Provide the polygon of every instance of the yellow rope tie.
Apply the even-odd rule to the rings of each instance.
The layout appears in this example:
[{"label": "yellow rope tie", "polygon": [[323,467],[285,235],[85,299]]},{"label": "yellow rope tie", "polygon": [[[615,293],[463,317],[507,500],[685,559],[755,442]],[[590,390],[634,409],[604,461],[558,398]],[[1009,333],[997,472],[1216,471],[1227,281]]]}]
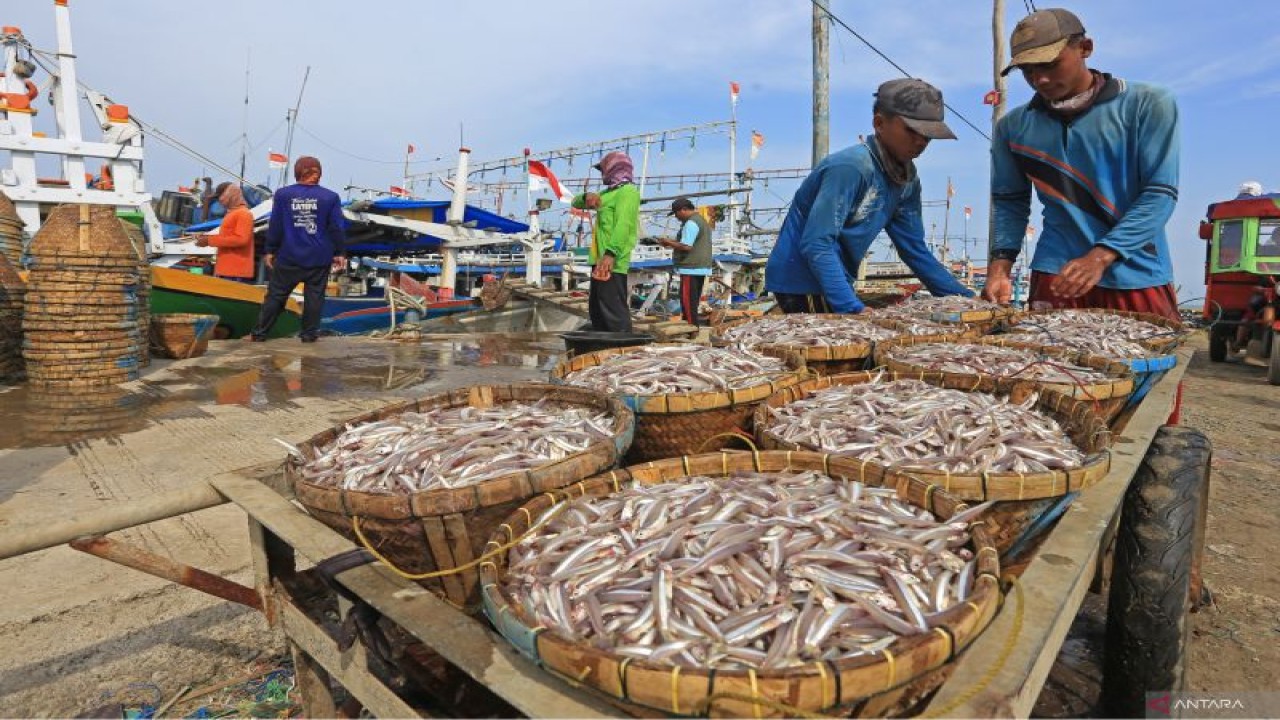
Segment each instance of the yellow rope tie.
[{"label": "yellow rope tie", "polygon": [[689,463],[689,455],[684,455],[681,459],[684,472],[686,476],[692,475],[691,474]]},{"label": "yellow rope tie", "polygon": [[867,460],[864,458],[860,458],[859,481],[860,483],[865,484],[866,480],[865,476],[866,474],[866,470]]},{"label": "yellow rope tie", "polygon": [[953,635],[948,630],[940,626],[934,627],[934,632],[940,633],[946,641],[948,649],[947,654],[947,661],[950,661],[954,657],[955,651],[955,641]]},{"label": "yellow rope tie", "polygon": [[[754,668],[748,668],[748,675],[751,686],[751,695],[756,698],[762,697],[759,695],[757,674]],[[762,717],[760,703],[753,703],[753,714],[758,719]]]},{"label": "yellow rope tie", "polygon": [[629,700],[629,694],[627,690],[627,685],[626,681],[627,675],[627,668],[633,659],[629,657],[624,657],[618,668],[619,685],[623,700]]},{"label": "yellow rope tie", "polygon": [[1019,479],[1019,485],[1018,500],[1023,500],[1024,498],[1025,487],[1026,477],[1024,473],[1020,471],[1017,472]]},{"label": "yellow rope tie", "polygon": [[923,506],[931,513],[936,513],[933,504],[933,495],[936,490],[937,486],[931,483],[926,486]]},{"label": "yellow rope tie", "polygon": [[816,661],[815,665],[821,680],[821,691],[820,695],[823,708],[834,706],[837,700],[834,696],[834,688],[827,670],[826,663],[822,661]]},{"label": "yellow rope tie", "polygon": [[896,683],[896,661],[894,655],[886,648],[881,651],[886,659],[888,675],[886,684],[884,690],[887,691],[894,687]]},{"label": "yellow rope tie", "polygon": [[518,509],[525,514],[526,523],[526,527],[531,527],[534,523],[531,513],[527,507],[522,504]]},{"label": "yellow rope tie", "polygon": [[726,477],[729,475],[728,460],[728,453],[721,451],[722,465],[722,476]]},{"label": "yellow rope tie", "polygon": [[499,525],[499,529],[505,529],[508,541],[515,537],[515,531],[509,524],[504,522]]},{"label": "yellow rope tie", "polygon": [[[531,528],[526,532],[518,537],[512,539],[507,543],[500,545],[492,551],[487,551],[471,561],[452,568],[423,573],[410,573],[400,568],[376,549],[364,534],[360,527],[360,520],[358,516],[352,516],[352,528],[361,546],[368,551],[390,570],[404,579],[413,580],[427,579],[452,575],[467,571],[505,552],[518,544],[534,532],[537,528]],[[549,520],[564,509],[566,505],[548,514],[544,520]]]},{"label": "yellow rope tie", "polygon": [[754,467],[757,472],[763,472],[761,465],[760,455],[758,449],[753,449],[752,452]]},{"label": "yellow rope tie", "polygon": [[1016,577],[1008,576],[1008,580],[1013,587],[1016,603],[1012,629],[1007,637],[995,662],[979,679],[974,685],[945,706],[930,710],[919,717],[925,718],[949,717],[955,709],[969,701],[988,686],[1001,670],[1014,650],[1023,625],[1024,602],[1022,586]]},{"label": "yellow rope tie", "polygon": [[950,492],[951,488],[951,484],[952,478],[951,474],[949,470],[944,468],[944,492]]},{"label": "yellow rope tie", "polygon": [[671,675],[671,695],[672,701],[671,706],[673,714],[679,714],[679,685],[678,680],[681,669],[681,666],[677,665],[673,669]]},{"label": "yellow rope tie", "polygon": [[615,492],[620,492],[621,488],[619,482],[617,478],[617,472],[617,470],[610,471],[610,479],[613,486]]}]

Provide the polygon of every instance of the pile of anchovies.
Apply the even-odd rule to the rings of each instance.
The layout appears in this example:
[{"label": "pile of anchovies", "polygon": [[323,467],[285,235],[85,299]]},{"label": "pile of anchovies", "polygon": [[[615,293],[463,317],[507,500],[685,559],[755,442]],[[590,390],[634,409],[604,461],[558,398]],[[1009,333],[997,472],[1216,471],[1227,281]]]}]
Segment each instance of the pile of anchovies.
[{"label": "pile of anchovies", "polygon": [[1068,348],[1121,360],[1153,356],[1159,352],[1144,343],[1170,339],[1180,336],[1182,332],[1127,316],[1066,309],[1026,317],[1010,328],[1010,332],[1025,334],[1028,342]]},{"label": "pile of anchovies", "polygon": [[750,347],[765,344],[797,346],[837,346],[885,340],[901,335],[905,331],[885,328],[852,316],[830,317],[808,314],[791,314],[780,316],[768,316],[729,328],[722,335],[723,339],[740,346]]},{"label": "pile of anchovies", "polygon": [[1062,358],[1041,355],[1029,349],[966,343],[924,343],[909,346],[891,347],[886,354],[893,360],[919,368],[952,373],[989,375],[1004,378],[1014,378],[1053,383],[1086,385],[1109,382],[1116,378],[1106,373],[1072,363]]},{"label": "pile of anchovies", "polygon": [[978,299],[958,296],[912,298],[897,304],[868,311],[871,316],[893,320],[905,324],[904,330],[914,335],[926,335],[958,332],[968,328],[963,324],[942,322],[934,318],[964,312],[986,310],[1008,310],[999,305]]},{"label": "pile of anchovies", "polygon": [[1057,421],[1035,409],[1035,394],[1018,404],[994,395],[939,388],[915,379],[826,387],[801,400],[771,410],[765,434],[810,448],[899,468],[916,468],[961,474],[988,472],[1037,472],[1081,467],[1087,456],[1072,443]]},{"label": "pile of anchovies", "polygon": [[565,383],[607,392],[648,395],[719,391],[757,386],[780,378],[789,372],[783,360],[738,348],[726,349],[689,344],[642,346],[609,356],[598,365],[571,372],[564,377]]},{"label": "pile of anchovies", "polygon": [[486,408],[467,407],[403,413],[394,417],[354,426],[348,425],[345,431],[331,442],[315,449],[314,457],[307,458],[295,448],[290,451],[304,460],[300,473],[309,482],[352,490],[386,493],[408,493],[469,486],[490,479],[562,459],[582,451],[595,442],[615,435],[615,421],[609,413],[542,400],[535,403],[505,403]]},{"label": "pile of anchovies", "polygon": [[944,522],[898,499],[893,491],[835,479],[814,472],[739,474],[726,478],[691,477],[677,482],[632,487],[607,497],[584,497],[548,511],[534,532],[509,551],[509,571],[502,582],[509,598],[528,623],[543,625],[568,639],[652,663],[703,669],[776,669],[881,652],[901,636],[928,632],[943,611],[969,598],[976,573],[967,526],[989,506],[974,507]]}]

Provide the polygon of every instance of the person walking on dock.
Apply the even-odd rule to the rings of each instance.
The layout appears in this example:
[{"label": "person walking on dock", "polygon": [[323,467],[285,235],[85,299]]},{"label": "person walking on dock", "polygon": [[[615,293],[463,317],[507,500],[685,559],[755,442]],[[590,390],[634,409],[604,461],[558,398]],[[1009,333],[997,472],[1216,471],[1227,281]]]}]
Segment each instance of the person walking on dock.
[{"label": "person walking on dock", "polygon": [[636,244],[639,222],[640,194],[633,182],[633,162],[623,151],[607,153],[594,167],[601,172],[605,187],[592,202],[598,207],[588,208],[588,193],[576,196],[572,204],[575,209],[596,209],[596,217],[589,257],[593,267],[591,275],[588,306],[592,330],[604,332],[631,332],[632,328],[627,277],[631,255]]},{"label": "person walking on dock", "polygon": [[198,247],[214,247],[218,249],[214,271],[216,277],[249,283],[255,278],[254,255],[254,220],[239,186],[229,182],[217,188],[217,200],[226,210],[217,234],[202,235],[195,243]]},{"label": "person walking on dock", "polygon": [[1175,99],[1168,90],[1148,84],[1127,81],[1086,66],[1095,46],[1077,15],[1057,8],[1036,11],[1019,22],[1011,36],[1011,61],[1004,73],[1018,69],[1036,94],[1030,102],[1011,111],[997,125],[992,144],[995,237],[983,297],[1007,304],[1012,292],[1011,269],[1021,251],[1030,213],[1033,186],[1043,207],[1043,230],[1031,263],[1030,308],[1102,308],[1153,313],[1179,321],[1170,253],[1164,229],[1178,199],[1179,123]]},{"label": "person walking on dock", "polygon": [[886,231],[902,260],[935,296],[971,295],[931,253],[925,241],[922,216],[921,185],[914,163],[932,140],[956,138],[944,121],[942,92],[920,79],[897,79],[883,83],[877,91],[873,111],[874,137],[825,157],[798,188],[766,266],[766,286],[784,312],[860,313],[865,307],[853,288],[859,266],[879,232]]},{"label": "person walking on dock", "polygon": [[698,309],[705,281],[712,273],[712,249],[711,226],[698,212],[693,202],[683,196],[672,202],[670,214],[682,222],[677,239],[657,238],[659,245],[672,249],[674,268],[680,279],[680,298],[684,322],[698,326]]},{"label": "person walking on dock", "polygon": [[275,192],[266,241],[264,261],[271,272],[266,298],[251,336],[253,341],[263,341],[283,309],[290,293],[298,283],[304,283],[304,303],[300,338],[302,342],[315,342],[318,338],[322,306],[331,267],[344,257],[345,235],[341,200],[337,194],[319,185],[322,174],[321,162],[314,157],[302,156],[294,164],[295,184],[279,189]]}]

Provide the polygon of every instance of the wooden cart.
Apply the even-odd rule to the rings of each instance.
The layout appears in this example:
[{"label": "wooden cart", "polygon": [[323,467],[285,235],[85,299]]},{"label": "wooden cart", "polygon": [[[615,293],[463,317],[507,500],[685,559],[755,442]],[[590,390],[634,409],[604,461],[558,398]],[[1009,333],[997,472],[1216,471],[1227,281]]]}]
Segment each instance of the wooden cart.
[{"label": "wooden cart", "polygon": [[[468,709],[447,702],[466,688],[479,689],[489,714],[579,718],[627,715],[620,707],[540,668],[517,652],[481,619],[469,616],[375,562],[332,570],[324,581],[316,567],[359,548],[309,515],[292,501],[276,467],[266,465],[222,475],[201,486],[105,516],[58,527],[31,527],[15,542],[4,542],[0,558],[68,542],[85,551],[261,610],[288,639],[307,717],[334,717],[345,695],[379,717],[466,716]],[[1109,694],[1111,714],[1141,714],[1143,688],[1180,689],[1191,599],[1199,597],[1198,563],[1207,506],[1208,444],[1197,431],[1163,427],[1175,403],[1177,387],[1192,353],[1182,349],[1178,364],[1153,387],[1116,438],[1109,476],[1074,500],[1049,528],[1027,562],[1015,564],[1006,601],[990,627],[954,663],[954,672],[921,712],[925,717],[1028,717],[1091,586],[1111,581],[1111,613],[1103,694]],[[105,533],[225,503],[235,503],[248,515],[256,588],[248,588],[107,539]],[[405,684],[374,649],[352,638],[352,628],[374,622],[391,626],[432,662],[436,688]]]}]

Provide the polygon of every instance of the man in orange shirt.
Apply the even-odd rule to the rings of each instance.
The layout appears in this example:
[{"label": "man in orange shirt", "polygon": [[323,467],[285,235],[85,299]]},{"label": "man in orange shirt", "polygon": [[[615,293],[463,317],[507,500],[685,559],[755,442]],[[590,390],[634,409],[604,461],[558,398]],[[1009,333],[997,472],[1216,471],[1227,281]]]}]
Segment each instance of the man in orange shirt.
[{"label": "man in orange shirt", "polygon": [[219,188],[218,200],[227,210],[216,235],[203,235],[195,242],[198,247],[212,246],[218,248],[214,275],[217,277],[250,283],[255,277],[254,256],[253,218],[239,186],[232,183],[225,183]]}]

